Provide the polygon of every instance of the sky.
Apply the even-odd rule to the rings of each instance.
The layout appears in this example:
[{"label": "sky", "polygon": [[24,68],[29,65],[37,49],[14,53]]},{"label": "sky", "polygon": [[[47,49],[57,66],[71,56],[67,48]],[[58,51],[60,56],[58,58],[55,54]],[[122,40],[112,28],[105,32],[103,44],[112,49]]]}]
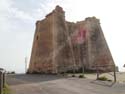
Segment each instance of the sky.
[{"label": "sky", "polygon": [[21,73],[25,71],[25,57],[27,57],[27,63],[29,63],[30,58],[33,39],[34,34],[35,30],[35,24],[37,20],[41,20],[44,19],[45,15],[46,15],[54,9],[56,5],[60,5],[64,9],[67,21],[75,22],[78,21],[83,20],[87,17],[91,17],[95,16],[96,18],[100,19],[101,26],[111,52],[115,63],[119,68],[120,71],[125,71],[125,69],[123,66],[125,63],[125,30],[124,26],[125,20],[125,11],[124,13],[125,5],[125,1],[123,0],[0,0],[0,67],[4,68],[8,71],[14,71],[17,73]]}]

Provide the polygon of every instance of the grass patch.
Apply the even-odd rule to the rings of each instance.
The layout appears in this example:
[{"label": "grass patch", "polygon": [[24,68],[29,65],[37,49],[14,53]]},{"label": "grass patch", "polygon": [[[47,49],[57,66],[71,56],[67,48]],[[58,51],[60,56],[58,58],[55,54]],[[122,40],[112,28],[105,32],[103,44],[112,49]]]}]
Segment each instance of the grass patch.
[{"label": "grass patch", "polygon": [[3,90],[3,94],[10,94],[10,90],[8,85],[6,84],[4,89]]}]

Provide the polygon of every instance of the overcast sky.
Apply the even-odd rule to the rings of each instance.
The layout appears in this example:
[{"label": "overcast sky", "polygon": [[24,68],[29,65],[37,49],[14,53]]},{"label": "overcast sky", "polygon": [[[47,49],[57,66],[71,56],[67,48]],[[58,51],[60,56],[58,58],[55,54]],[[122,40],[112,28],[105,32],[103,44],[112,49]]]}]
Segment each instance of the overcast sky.
[{"label": "overcast sky", "polygon": [[116,65],[119,66],[119,70],[125,71],[124,67],[123,69],[123,65],[125,62],[125,11],[125,1],[123,0],[0,0],[0,67],[2,67],[10,71],[23,72],[24,72],[25,58],[26,57],[27,57],[29,62],[31,51],[33,38],[35,30],[35,22],[44,18],[46,14],[50,12],[54,9],[56,5],[60,5],[65,10],[66,14],[66,20],[75,22],[78,21],[83,20],[87,17],[91,17],[94,16],[100,19],[101,25],[106,39],[113,57]]}]

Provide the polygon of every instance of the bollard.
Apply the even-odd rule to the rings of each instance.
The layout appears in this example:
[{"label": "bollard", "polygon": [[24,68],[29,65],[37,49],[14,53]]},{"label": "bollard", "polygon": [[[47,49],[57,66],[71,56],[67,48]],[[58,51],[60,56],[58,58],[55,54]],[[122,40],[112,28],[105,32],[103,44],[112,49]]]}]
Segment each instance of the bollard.
[{"label": "bollard", "polygon": [[96,66],[97,76],[96,80],[100,79],[99,78],[99,71],[98,66]]},{"label": "bollard", "polygon": [[114,82],[116,82],[116,66],[114,66]]},{"label": "bollard", "polygon": [[0,70],[0,94],[3,94],[3,74]]}]

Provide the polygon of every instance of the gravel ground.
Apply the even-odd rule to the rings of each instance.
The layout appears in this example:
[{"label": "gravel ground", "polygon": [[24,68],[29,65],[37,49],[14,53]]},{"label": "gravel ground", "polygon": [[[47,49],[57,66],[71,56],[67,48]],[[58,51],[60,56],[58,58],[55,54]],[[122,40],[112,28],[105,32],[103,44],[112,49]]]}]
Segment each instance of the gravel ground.
[{"label": "gravel ground", "polygon": [[[125,84],[123,80],[121,83],[118,82],[111,86],[111,82],[95,81],[94,78],[96,77],[93,73],[92,75],[88,74],[85,76],[87,77],[86,79],[80,78],[74,77],[76,78],[68,77],[64,77],[53,75],[27,75],[22,74],[18,75],[11,75],[7,76],[7,83],[9,84],[12,91],[12,94],[125,94]],[[123,77],[124,73],[122,74],[117,74]],[[89,79],[89,77],[93,77],[93,79]],[[123,78],[124,79],[125,75]]]}]

